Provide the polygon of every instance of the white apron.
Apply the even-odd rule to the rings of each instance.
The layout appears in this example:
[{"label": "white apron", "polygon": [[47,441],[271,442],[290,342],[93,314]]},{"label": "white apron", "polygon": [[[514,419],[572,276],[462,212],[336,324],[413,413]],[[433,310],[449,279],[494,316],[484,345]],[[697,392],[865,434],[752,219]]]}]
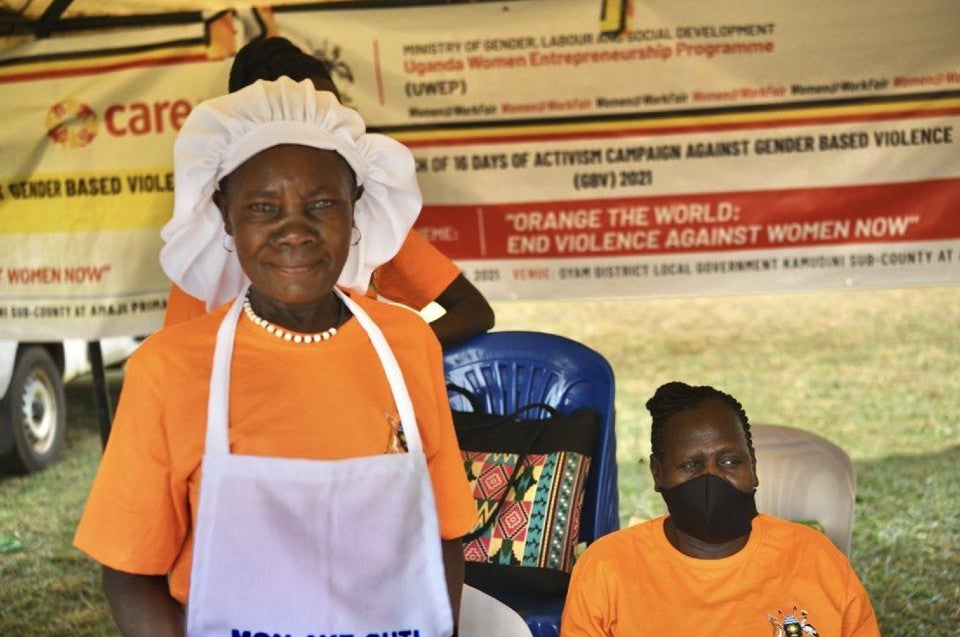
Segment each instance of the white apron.
[{"label": "white apron", "polygon": [[452,617],[445,580],[435,502],[413,408],[398,365],[381,331],[357,304],[337,291],[371,340],[386,373],[405,433],[408,452],[337,460],[307,460],[230,454],[228,438],[228,403],[232,349],[244,293],[239,296],[219,328],[214,356],[187,617],[187,637],[323,637],[351,635],[355,637],[446,637],[452,633]]}]

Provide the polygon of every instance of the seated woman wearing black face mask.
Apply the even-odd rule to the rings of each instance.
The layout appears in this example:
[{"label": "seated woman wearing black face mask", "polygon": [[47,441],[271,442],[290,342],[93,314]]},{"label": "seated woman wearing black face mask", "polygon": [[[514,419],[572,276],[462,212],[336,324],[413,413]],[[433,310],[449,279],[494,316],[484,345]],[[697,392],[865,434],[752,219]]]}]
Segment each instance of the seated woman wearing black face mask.
[{"label": "seated woman wearing black face mask", "polygon": [[865,590],[842,553],[823,534],[805,526],[757,513],[753,495],[758,483],[748,418],[736,398],[710,387],[673,382],[661,386],[647,403],[652,419],[651,469],[656,489],[663,497],[670,514],[606,536],[591,545],[574,567],[561,624],[561,637],[731,634],[740,637],[799,636],[874,637],[881,633]]}]

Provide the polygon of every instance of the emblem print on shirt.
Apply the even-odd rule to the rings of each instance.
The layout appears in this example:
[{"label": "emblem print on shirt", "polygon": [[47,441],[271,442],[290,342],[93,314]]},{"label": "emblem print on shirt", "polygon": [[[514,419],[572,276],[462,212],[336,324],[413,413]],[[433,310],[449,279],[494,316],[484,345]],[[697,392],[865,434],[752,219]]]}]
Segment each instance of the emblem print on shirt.
[{"label": "emblem print on shirt", "polygon": [[776,617],[768,613],[766,617],[773,626],[773,637],[819,637],[819,633],[813,625],[808,622],[808,614],[806,610],[799,609],[794,605],[792,612],[784,616],[783,612],[778,609]]}]

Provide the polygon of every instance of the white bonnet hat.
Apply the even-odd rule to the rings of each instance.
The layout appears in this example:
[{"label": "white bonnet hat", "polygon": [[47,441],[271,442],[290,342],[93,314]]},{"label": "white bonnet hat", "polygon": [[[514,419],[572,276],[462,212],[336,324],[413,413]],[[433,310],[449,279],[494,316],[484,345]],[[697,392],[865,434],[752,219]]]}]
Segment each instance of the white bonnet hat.
[{"label": "white bonnet hat", "polygon": [[212,198],[219,181],[256,153],[278,144],[295,144],[336,151],[354,169],[357,185],[365,188],[355,206],[354,221],[362,239],[351,248],[337,285],[365,293],[373,270],[395,256],[421,210],[422,198],[416,179],[414,158],[406,147],[387,136],[366,133],[365,124],[357,112],[341,105],[332,93],[317,91],[309,79],[298,83],[286,77],[270,82],[261,80],[237,92],[207,100],[196,107],[185,120],[174,145],[175,202],[173,217],[160,231],[165,243],[160,252],[161,266],[170,279],[190,295],[205,301],[209,310],[235,298],[247,282],[236,254],[224,250],[224,222]]}]

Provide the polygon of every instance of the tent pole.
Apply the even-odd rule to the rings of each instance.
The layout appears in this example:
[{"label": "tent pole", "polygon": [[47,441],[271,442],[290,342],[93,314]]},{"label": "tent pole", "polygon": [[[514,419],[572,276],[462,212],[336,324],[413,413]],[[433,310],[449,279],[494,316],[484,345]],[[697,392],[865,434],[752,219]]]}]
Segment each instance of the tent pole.
[{"label": "tent pole", "polygon": [[102,444],[105,448],[110,432],[112,417],[112,407],[105,376],[105,369],[100,341],[89,341],[87,345],[94,387],[94,394],[97,410],[99,427]]}]

